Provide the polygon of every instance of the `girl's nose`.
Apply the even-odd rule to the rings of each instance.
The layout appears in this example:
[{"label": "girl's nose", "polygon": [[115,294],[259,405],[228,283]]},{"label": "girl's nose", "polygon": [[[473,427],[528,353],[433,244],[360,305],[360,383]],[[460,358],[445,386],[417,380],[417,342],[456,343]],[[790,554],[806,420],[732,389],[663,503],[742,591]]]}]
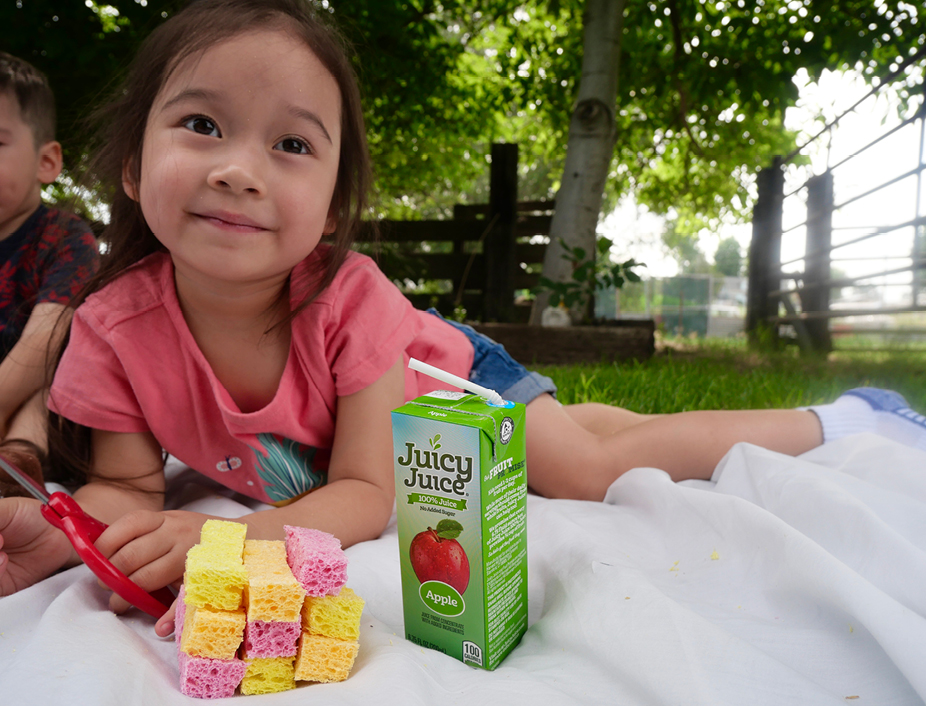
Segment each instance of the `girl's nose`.
[{"label": "girl's nose", "polygon": [[248,149],[230,149],[223,152],[220,158],[210,171],[208,178],[210,186],[222,190],[229,190],[235,193],[249,193],[257,195],[264,194],[265,186],[261,171],[261,156]]}]

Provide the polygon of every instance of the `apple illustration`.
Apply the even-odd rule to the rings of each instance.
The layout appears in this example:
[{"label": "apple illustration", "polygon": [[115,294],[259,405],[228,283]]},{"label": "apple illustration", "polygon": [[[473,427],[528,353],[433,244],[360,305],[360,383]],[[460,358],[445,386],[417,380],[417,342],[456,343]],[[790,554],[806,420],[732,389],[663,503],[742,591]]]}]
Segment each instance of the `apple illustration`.
[{"label": "apple illustration", "polygon": [[409,553],[412,567],[420,583],[439,581],[449,585],[462,595],[468,586],[470,574],[468,557],[456,539],[463,530],[462,525],[454,520],[440,520],[435,529],[431,527],[415,536],[410,544]]}]

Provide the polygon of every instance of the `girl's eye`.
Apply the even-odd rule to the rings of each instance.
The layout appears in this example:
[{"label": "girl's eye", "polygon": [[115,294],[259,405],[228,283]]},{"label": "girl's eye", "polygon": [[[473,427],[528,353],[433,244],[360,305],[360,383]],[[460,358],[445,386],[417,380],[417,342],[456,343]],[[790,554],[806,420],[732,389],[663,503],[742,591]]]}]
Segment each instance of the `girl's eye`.
[{"label": "girl's eye", "polygon": [[192,131],[198,134],[220,137],[221,136],[215,123],[210,119],[203,116],[193,116],[184,121],[183,126]]},{"label": "girl's eye", "polygon": [[273,147],[275,149],[294,154],[310,154],[311,152],[309,145],[302,139],[290,137],[292,138],[284,138]]}]

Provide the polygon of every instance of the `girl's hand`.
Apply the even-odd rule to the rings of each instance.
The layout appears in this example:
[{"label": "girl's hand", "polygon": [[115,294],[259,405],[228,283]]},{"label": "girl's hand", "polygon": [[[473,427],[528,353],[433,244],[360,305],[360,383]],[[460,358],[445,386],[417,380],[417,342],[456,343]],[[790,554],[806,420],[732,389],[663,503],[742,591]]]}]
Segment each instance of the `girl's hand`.
[{"label": "girl's hand", "polygon": [[32,498],[12,497],[0,500],[0,596],[6,596],[28,587],[44,579],[67,564],[72,557],[73,550],[65,534],[48,523],[40,512],[41,502]]},{"label": "girl's hand", "polygon": [[[109,559],[113,565],[144,590],[150,592],[169,585],[179,585],[183,576],[187,551],[199,542],[202,525],[212,516],[184,511],[160,511],[138,510],[125,515],[109,526],[95,543],[100,552]],[[131,606],[118,595],[112,594],[109,603],[110,609],[117,613],[123,612]]]}]

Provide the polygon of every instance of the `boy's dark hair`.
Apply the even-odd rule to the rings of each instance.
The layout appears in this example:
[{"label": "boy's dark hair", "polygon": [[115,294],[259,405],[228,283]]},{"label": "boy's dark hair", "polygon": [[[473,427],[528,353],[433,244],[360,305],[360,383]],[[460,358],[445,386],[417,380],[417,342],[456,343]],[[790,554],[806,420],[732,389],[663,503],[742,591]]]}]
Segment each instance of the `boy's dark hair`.
[{"label": "boy's dark hair", "polygon": [[0,91],[14,97],[18,104],[22,119],[32,130],[34,143],[36,148],[54,140],[56,119],[54,95],[44,74],[27,62],[4,52],[0,51]]}]

